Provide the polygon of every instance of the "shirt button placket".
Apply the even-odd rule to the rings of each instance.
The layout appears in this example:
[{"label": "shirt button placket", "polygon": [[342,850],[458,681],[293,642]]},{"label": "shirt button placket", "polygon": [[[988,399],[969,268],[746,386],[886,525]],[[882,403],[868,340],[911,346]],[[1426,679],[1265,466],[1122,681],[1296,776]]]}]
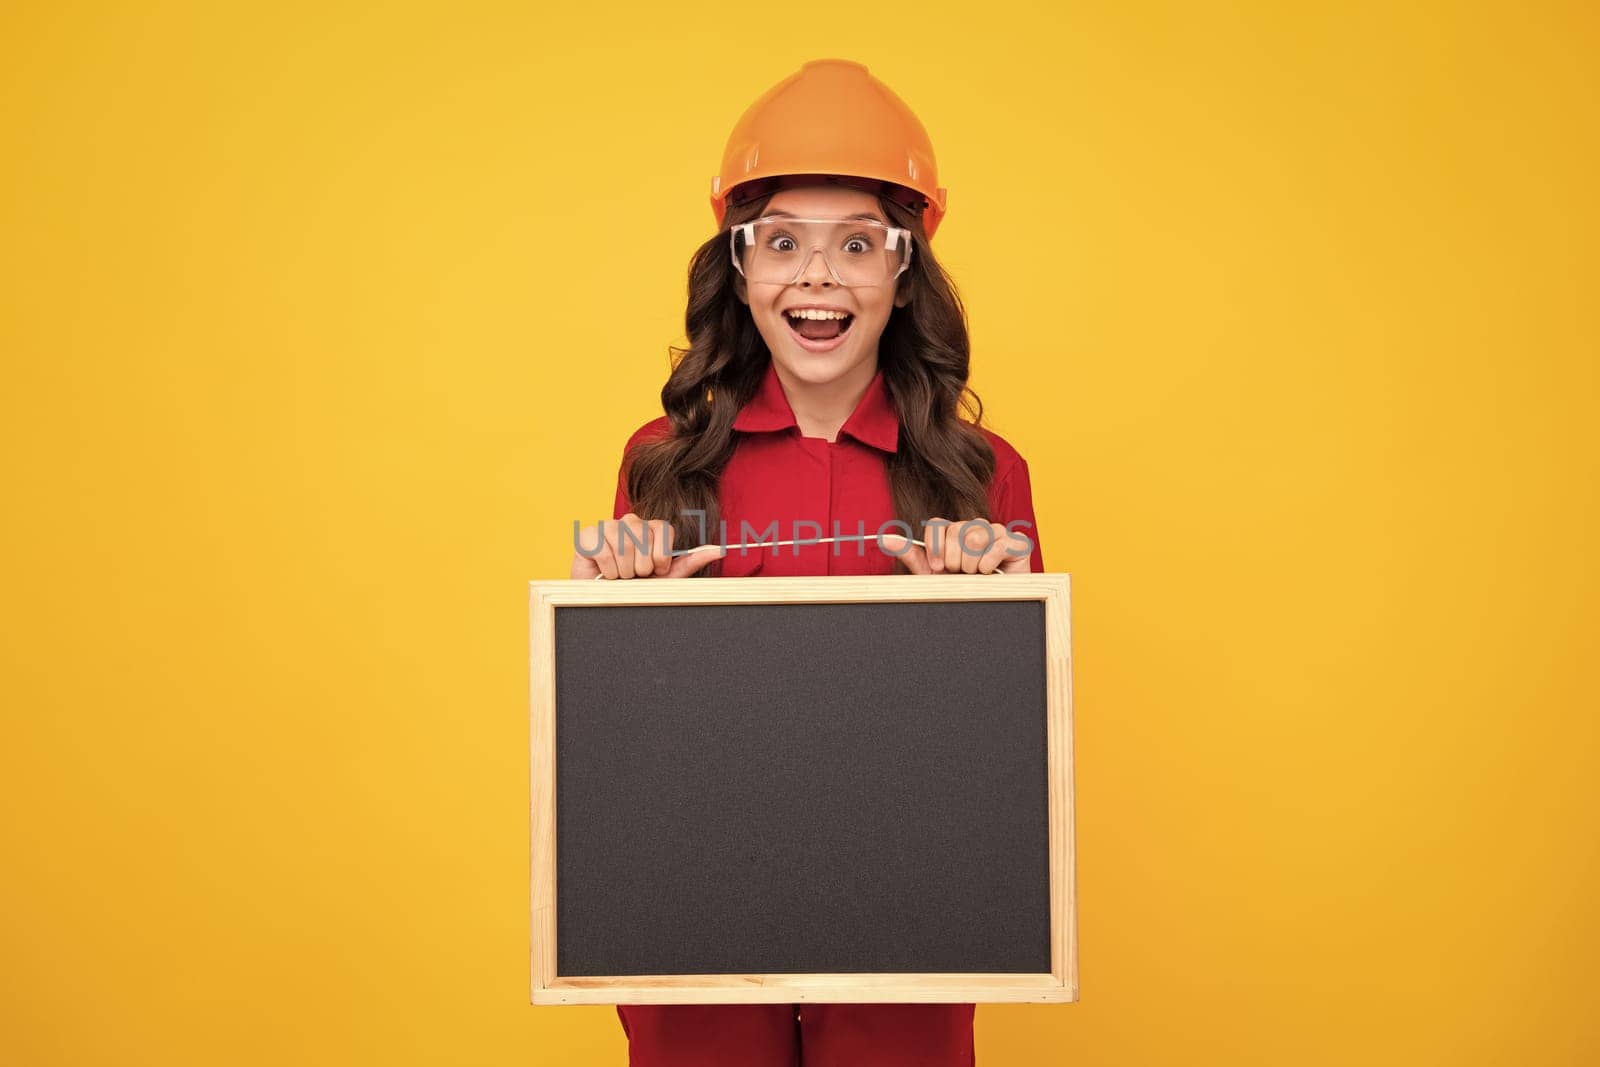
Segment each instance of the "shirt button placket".
[{"label": "shirt button placket", "polygon": [[[833,442],[826,442],[825,482],[822,511],[825,515],[823,537],[831,537],[833,533],[834,516],[833,501],[833,489],[838,452],[838,445]],[[831,542],[824,546],[827,550],[826,573],[833,576],[837,558],[838,542]]]},{"label": "shirt button placket", "polygon": [[[804,466],[803,483],[795,487],[797,511],[794,529],[782,533],[784,537],[828,537],[831,529],[832,463],[832,445],[823,439],[800,437],[798,441],[808,461]],[[831,546],[827,544],[797,545],[799,574],[832,574],[832,556],[826,554],[819,560],[817,553],[826,553]],[[821,531],[817,532],[811,525],[801,526],[800,521],[821,525]]]}]

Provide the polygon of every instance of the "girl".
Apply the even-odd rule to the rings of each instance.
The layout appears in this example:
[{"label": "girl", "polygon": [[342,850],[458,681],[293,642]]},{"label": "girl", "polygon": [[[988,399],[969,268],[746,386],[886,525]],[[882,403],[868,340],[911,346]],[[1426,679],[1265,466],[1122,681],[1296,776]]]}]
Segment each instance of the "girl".
[{"label": "girl", "polygon": [[[665,414],[639,428],[625,445],[612,519],[580,532],[572,578],[854,574],[1042,572],[1026,462],[1007,442],[981,424],[982,406],[968,389],[969,345],[962,304],[928,245],[946,208],[926,130],[904,103],[860,64],[826,59],[807,64],[752,105],[732,132],[711,198],[720,231],[692,257],[686,322],[689,347],[679,352],[661,395]],[[791,1004],[787,1005],[619,1005],[633,1065],[823,1065],[829,1067],[973,1064],[973,1004]]]}]

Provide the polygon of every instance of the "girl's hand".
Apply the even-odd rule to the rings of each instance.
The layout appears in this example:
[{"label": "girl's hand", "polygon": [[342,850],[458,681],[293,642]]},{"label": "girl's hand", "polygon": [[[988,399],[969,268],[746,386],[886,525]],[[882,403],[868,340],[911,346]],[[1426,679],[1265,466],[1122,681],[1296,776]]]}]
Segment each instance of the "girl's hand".
[{"label": "girl's hand", "polygon": [[[725,554],[721,545],[704,545],[684,555],[670,556],[672,528],[665,520],[645,520],[630,512],[621,518],[586,527],[579,532],[577,544],[587,548],[599,544],[597,553],[591,556],[575,551],[571,571],[572,579],[592,579],[602,575],[608,579],[656,577],[676,578],[689,576]],[[624,537],[623,526],[631,532]],[[648,551],[641,551],[639,544],[645,545]]]},{"label": "girl's hand", "polygon": [[921,539],[926,547],[906,543],[905,539],[893,534],[880,535],[880,543],[894,551],[906,548],[901,557],[912,574],[965,573],[1029,573],[1033,542],[1020,532],[1008,532],[1005,525],[982,519],[956,523],[934,517],[925,525]]}]

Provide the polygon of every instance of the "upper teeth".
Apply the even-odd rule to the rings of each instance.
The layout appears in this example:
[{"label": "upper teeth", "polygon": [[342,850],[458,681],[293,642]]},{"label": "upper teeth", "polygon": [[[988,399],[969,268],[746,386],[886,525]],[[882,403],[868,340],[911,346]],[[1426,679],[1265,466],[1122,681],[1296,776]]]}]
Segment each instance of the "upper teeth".
[{"label": "upper teeth", "polygon": [[833,310],[813,309],[797,309],[787,312],[788,316],[816,320],[841,319],[848,317],[848,313]]}]

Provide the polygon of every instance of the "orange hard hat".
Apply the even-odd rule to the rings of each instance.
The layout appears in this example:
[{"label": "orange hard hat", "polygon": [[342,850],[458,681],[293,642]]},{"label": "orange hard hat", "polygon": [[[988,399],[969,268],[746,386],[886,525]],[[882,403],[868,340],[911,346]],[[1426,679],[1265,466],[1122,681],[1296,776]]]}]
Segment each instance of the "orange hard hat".
[{"label": "orange hard hat", "polygon": [[906,104],[862,64],[838,59],[813,60],[762,95],[739,119],[727,142],[719,174],[712,179],[711,203],[719,228],[723,223],[728,204],[755,197],[801,177],[845,182],[882,192],[922,213],[924,231],[930,240],[946,211],[947,191],[938,186],[935,157],[926,129]]}]

